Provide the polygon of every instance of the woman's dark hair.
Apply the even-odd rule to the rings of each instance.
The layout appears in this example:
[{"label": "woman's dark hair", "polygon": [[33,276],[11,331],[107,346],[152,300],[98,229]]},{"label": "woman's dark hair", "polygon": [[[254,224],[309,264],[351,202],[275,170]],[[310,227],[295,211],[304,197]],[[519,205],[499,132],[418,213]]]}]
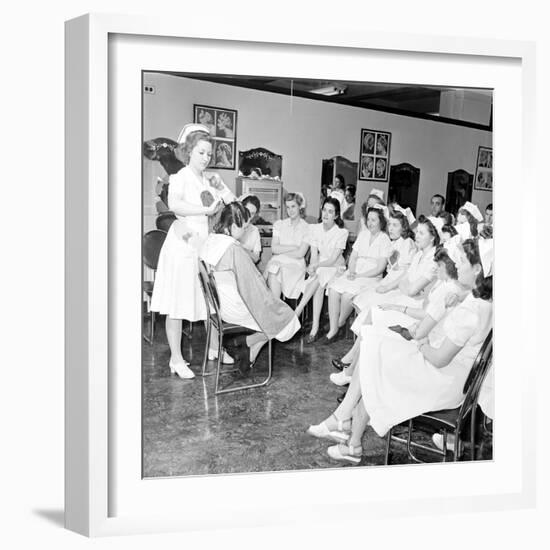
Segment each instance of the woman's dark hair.
[{"label": "woman's dark hair", "polygon": [[[338,227],[342,228],[344,225],[341,215],[340,206],[340,202],[336,199],[332,197],[327,197],[322,204],[321,211],[326,204],[330,204],[334,207],[335,211],[335,223]],[[322,221],[322,213],[319,219],[319,223],[323,222]]]},{"label": "woman's dark hair", "polygon": [[486,210],[491,210],[492,212],[493,208],[493,204],[491,203],[486,206]]},{"label": "woman's dark hair", "polygon": [[447,251],[443,245],[439,245],[435,253],[434,258],[435,263],[444,263],[447,275],[452,279],[457,280],[458,276],[456,264],[454,262],[449,256]]},{"label": "woman's dark hair", "polygon": [[447,224],[442,226],[441,232],[445,232],[450,234],[451,237],[453,237],[458,234],[457,231],[454,226],[450,224]]},{"label": "woman's dark hair", "polygon": [[402,231],[401,232],[401,237],[404,239],[410,238],[414,240],[414,233],[411,229],[407,217],[401,212],[394,210],[390,215],[390,217],[398,220],[401,226]]},{"label": "woman's dark hair", "polygon": [[462,213],[466,218],[470,226],[470,230],[472,237],[477,237],[478,235],[478,222],[474,217],[468,210],[461,208],[458,213]]},{"label": "woman's dark hair", "polygon": [[366,208],[366,202],[362,204],[361,210],[365,227],[367,226],[367,219],[369,213],[374,212],[378,215],[380,227],[381,231],[385,232],[387,227],[387,221],[384,215],[383,210],[375,207]]},{"label": "woman's dark hair", "polygon": [[199,141],[205,141],[213,145],[213,140],[209,134],[200,130],[189,133],[189,134],[186,138],[185,142],[180,144],[175,148],[174,153],[177,159],[181,161],[184,165],[188,165],[191,153]]},{"label": "woman's dark hair", "polygon": [[436,228],[432,222],[428,218],[421,214],[418,219],[418,224],[423,224],[427,227],[429,232],[433,238],[433,245],[437,247],[440,243],[440,237],[438,232]]},{"label": "woman's dark hair", "polygon": [[[476,279],[475,284],[476,285],[472,291],[473,296],[485,300],[492,300],[492,275],[485,277],[481,269]],[[477,239],[468,239],[462,243],[462,247],[468,261],[472,266],[477,265],[482,266]]]},{"label": "woman's dark hair", "polygon": [[340,182],[339,183],[336,188],[343,189],[345,188],[345,181],[344,176],[340,174],[336,174],[335,179],[336,179]]},{"label": "woman's dark hair", "polygon": [[242,205],[246,207],[246,205],[250,203],[251,204],[256,208],[257,213],[259,213],[261,206],[260,201],[258,197],[254,195],[250,195],[246,197],[242,200]]},{"label": "woman's dark hair", "polygon": [[374,198],[377,202],[377,204],[379,204],[383,206],[385,205],[385,203],[378,195],[374,194],[369,194],[369,195],[366,202],[368,202],[369,199]]},{"label": "woman's dark hair", "polygon": [[444,220],[444,225],[453,225],[454,220],[453,219],[453,215],[449,212],[441,212],[438,217]]},{"label": "woman's dark hair", "polygon": [[231,226],[234,224],[241,229],[247,220],[247,210],[240,202],[232,202],[224,207],[221,212],[218,222],[214,226],[213,231],[216,233],[231,235]]},{"label": "woman's dark hair", "polygon": [[355,202],[356,190],[356,186],[353,184],[349,184],[345,186],[345,191],[349,191],[350,195],[352,195]]}]

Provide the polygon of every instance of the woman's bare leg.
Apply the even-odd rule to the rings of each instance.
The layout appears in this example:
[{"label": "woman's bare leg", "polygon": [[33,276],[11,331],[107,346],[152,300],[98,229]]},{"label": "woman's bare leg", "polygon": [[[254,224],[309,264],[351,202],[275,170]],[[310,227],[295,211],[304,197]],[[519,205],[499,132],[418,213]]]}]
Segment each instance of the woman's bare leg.
[{"label": "woman's bare leg", "polygon": [[353,306],[352,302],[353,298],[353,295],[348,293],[344,293],[341,298],[340,308],[340,312],[338,320],[338,328],[342,327],[353,310]]},{"label": "woman's bare leg", "polygon": [[165,325],[167,338],[170,349],[171,356],[170,361],[172,363],[177,363],[186,362],[183,357],[181,349],[182,329],[182,320],[172,318],[167,315]]},{"label": "woman's bare leg", "polygon": [[324,297],[325,289],[317,285],[317,288],[313,297],[313,314],[312,325],[310,333],[312,335],[316,335],[319,330],[319,326]]},{"label": "woman's bare leg", "polygon": [[353,411],[352,418],[352,429],[350,438],[348,444],[354,447],[362,447],[362,439],[369,422],[370,418],[364,406],[363,399],[360,399]]},{"label": "woman's bare leg", "polygon": [[329,317],[330,326],[329,331],[327,334],[328,339],[334,337],[338,330],[338,319],[340,315],[341,307],[341,294],[333,289],[329,289],[328,303]]},{"label": "woman's bare leg", "polygon": [[295,311],[296,316],[299,318],[303,310],[306,306],[309,301],[315,293],[319,285],[317,277],[313,277],[308,280],[303,294]]},{"label": "woman's bare leg", "polygon": [[280,282],[277,278],[275,274],[269,272],[268,276],[267,283],[272,293],[275,298],[280,298],[281,294],[282,286]]},{"label": "woman's bare leg", "polygon": [[357,338],[352,347],[342,358],[341,360],[346,363],[351,363],[358,353],[360,344],[360,338]]}]

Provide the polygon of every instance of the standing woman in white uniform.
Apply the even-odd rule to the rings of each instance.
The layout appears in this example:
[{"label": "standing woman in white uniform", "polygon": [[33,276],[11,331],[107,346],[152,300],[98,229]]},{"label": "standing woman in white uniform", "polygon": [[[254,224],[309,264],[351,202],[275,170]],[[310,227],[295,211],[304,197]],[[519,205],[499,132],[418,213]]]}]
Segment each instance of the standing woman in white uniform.
[{"label": "standing woman in white uniform", "polygon": [[354,244],[346,272],[330,283],[328,292],[329,298],[329,309],[330,329],[326,336],[327,340],[333,340],[344,325],[347,319],[353,310],[352,299],[364,289],[374,286],[381,279],[391,253],[391,241],[386,231],[387,223],[384,213],[383,208],[378,205],[367,209],[366,201],[361,208],[367,231],[362,231],[358,236]]},{"label": "standing woman in white uniform", "polygon": [[264,275],[267,279],[267,283],[274,297],[279,298],[282,292],[283,296],[290,299],[297,299],[300,295],[306,271],[305,256],[309,247],[307,240],[309,225],[304,219],[306,204],[304,196],[300,193],[288,193],[285,199],[286,210],[288,218],[276,221],[273,226],[272,249],[273,254],[265,268]]},{"label": "standing woman in white uniform", "polygon": [[[213,216],[220,208],[222,200],[227,203],[232,201],[235,197],[217,174],[207,174],[205,171],[212,157],[212,140],[206,127],[199,124],[187,124],[182,130],[178,139],[179,144],[175,151],[176,156],[185,165],[180,171],[170,177],[168,196],[168,206],[177,218],[170,228],[160,253],[150,309],[166,315],[166,332],[171,354],[169,364],[171,372],[176,373],[182,378],[193,378],[194,374],[182,354],[181,347],[182,320],[196,321],[206,319],[206,308],[198,276],[198,251],[209,234],[209,216]],[[215,355],[217,351],[209,351],[210,359]]]},{"label": "standing woman in white uniform", "polygon": [[327,286],[338,273],[339,268],[345,269],[345,263],[343,252],[346,246],[349,231],[343,227],[344,223],[340,214],[340,203],[336,198],[328,197],[324,202],[322,208],[321,222],[312,226],[309,233],[308,240],[311,247],[311,259],[307,271],[309,277],[305,282],[305,286],[302,297],[295,311],[298,317],[311,298],[313,297],[313,317],[311,331],[305,343],[311,344],[319,338],[319,325],[325,290]]}]

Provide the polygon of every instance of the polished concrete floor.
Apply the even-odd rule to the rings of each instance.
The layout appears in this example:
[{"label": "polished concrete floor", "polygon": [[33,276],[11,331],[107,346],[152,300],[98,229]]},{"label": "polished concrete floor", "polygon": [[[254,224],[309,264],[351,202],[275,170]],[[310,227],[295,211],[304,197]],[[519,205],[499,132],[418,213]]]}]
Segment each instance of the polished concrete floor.
[{"label": "polished concrete floor", "polygon": [[[320,341],[308,346],[300,334],[288,343],[274,342],[274,371],[272,380],[267,386],[219,396],[214,395],[214,377],[183,380],[171,374],[168,367],[169,351],[161,321],[157,326],[154,345],[143,342],[143,477],[155,477],[348,467],[347,463],[335,462],[325,452],[331,442],[314,438],[306,434],[307,427],[326,418],[337,405],[336,398],[344,392],[329,381],[329,374],[334,372],[330,359],[341,357],[353,342],[350,338],[327,345]],[[202,323],[194,323],[192,338],[183,337],[183,351],[196,374],[200,371],[204,348],[204,331]],[[384,465],[385,441],[368,428],[363,439],[362,466]],[[392,444],[392,464],[409,463],[404,446]],[[252,378],[264,376],[267,368],[266,345],[256,365]],[[483,459],[492,459],[491,438],[485,434],[480,452]],[[420,456],[427,461],[440,461],[440,457],[425,452]],[[224,384],[236,383],[232,375],[225,375]],[[425,444],[430,444],[430,440],[419,434]],[[211,371],[216,365],[212,360],[208,364]]]}]

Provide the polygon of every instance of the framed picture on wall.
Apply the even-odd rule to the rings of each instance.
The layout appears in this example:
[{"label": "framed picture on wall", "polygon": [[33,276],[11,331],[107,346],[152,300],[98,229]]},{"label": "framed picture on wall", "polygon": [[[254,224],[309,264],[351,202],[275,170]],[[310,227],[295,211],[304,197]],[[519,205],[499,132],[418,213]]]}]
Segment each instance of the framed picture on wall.
[{"label": "framed picture on wall", "polygon": [[209,128],[210,133],[213,141],[212,159],[209,167],[219,169],[235,169],[235,159],[237,128],[237,110],[194,104],[194,113],[193,118],[194,122],[202,124]]},{"label": "framed picture on wall", "polygon": [[391,139],[391,132],[366,129],[361,129],[361,135],[360,150],[359,173],[358,180],[370,181],[387,182],[389,178],[389,170]]},{"label": "framed picture on wall", "polygon": [[476,190],[493,191],[493,149],[489,147],[480,146],[478,150],[474,183],[474,187]]}]

